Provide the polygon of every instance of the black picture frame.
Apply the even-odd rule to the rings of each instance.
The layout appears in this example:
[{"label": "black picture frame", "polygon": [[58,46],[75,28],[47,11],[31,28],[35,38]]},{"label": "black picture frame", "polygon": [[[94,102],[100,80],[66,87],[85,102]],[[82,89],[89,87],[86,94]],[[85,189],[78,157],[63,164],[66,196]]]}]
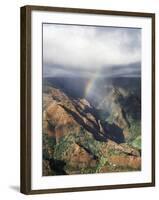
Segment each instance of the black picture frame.
[{"label": "black picture frame", "polygon": [[[50,193],[69,192],[95,190],[118,189],[123,188],[127,188],[146,187],[155,186],[155,14],[151,13],[127,12],[120,11],[100,10],[85,9],[71,8],[53,7],[39,6],[25,6],[21,8],[21,157],[21,176],[20,191],[25,194],[35,194]],[[32,190],[31,185],[31,143],[34,141],[31,141],[31,114],[32,110],[31,103],[31,76],[32,72],[31,59],[31,14],[34,10],[39,11],[73,13],[82,13],[102,15],[128,16],[152,18],[152,66],[152,86],[151,84],[152,90],[152,137],[152,154],[151,169],[152,167],[151,176],[151,182],[147,183],[124,184],[118,185],[108,185],[96,186],[84,187],[52,189]]]}]

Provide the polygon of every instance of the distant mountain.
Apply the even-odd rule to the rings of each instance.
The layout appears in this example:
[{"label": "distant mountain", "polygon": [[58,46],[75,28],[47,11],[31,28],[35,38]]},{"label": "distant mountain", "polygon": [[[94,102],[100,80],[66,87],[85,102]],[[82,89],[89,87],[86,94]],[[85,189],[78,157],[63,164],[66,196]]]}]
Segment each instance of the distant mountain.
[{"label": "distant mountain", "polygon": [[[141,134],[140,121],[141,108],[140,104],[141,100],[140,95],[140,79],[132,79],[129,85],[125,78],[122,82],[118,79],[112,80],[97,80],[94,90],[91,95],[85,96],[85,89],[89,80],[82,78],[77,79],[59,78],[45,78],[43,81],[43,176],[54,175],[79,174],[129,171],[141,170]],[[136,90],[135,84],[139,86]]]},{"label": "distant mountain", "polygon": [[[86,97],[85,96],[85,89],[87,85],[90,80],[90,78],[82,77],[57,77],[51,78],[53,77],[46,77],[48,78],[43,78],[43,85],[44,87],[49,85],[62,90],[64,92],[69,96],[76,98],[88,98]],[[98,93],[99,96],[105,95],[107,93],[103,91],[110,87],[108,86],[113,86],[116,88],[122,88],[128,91],[134,92],[135,93],[139,96],[140,96],[141,86],[141,78],[139,77],[130,77],[102,78],[98,77],[95,82],[94,93]]]}]

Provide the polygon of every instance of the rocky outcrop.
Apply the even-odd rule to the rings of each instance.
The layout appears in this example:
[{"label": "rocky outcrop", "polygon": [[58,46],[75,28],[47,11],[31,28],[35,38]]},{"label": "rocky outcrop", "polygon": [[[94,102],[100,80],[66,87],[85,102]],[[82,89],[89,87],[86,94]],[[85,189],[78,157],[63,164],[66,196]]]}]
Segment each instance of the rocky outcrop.
[{"label": "rocky outcrop", "polygon": [[133,169],[140,169],[141,163],[141,158],[139,157],[130,156],[120,155],[112,155],[114,156],[110,156],[108,159],[108,162],[115,167],[118,166],[118,167],[122,167],[129,168],[129,167]]},{"label": "rocky outcrop", "polygon": [[[111,122],[109,123],[115,124],[115,125],[123,130],[123,134],[126,141],[130,139],[131,138],[132,140],[132,121],[135,123],[139,121],[140,121],[141,106],[140,102],[140,98],[139,98],[129,91],[129,92],[119,87],[120,88],[112,87],[114,86],[108,88],[106,94],[106,95],[102,100],[97,106],[99,110],[105,111],[106,115],[105,116],[105,120]],[[107,113],[109,113],[109,117],[108,115]]]},{"label": "rocky outcrop", "polygon": [[[98,109],[91,105],[88,100],[81,98],[71,98],[59,89],[50,86],[43,94],[43,174],[46,175],[91,173],[97,173],[117,171],[126,171],[128,168],[132,170],[139,170],[141,166],[140,152],[138,150],[123,142],[117,142],[118,134],[124,134],[124,132],[121,132],[122,128],[125,132],[124,137],[130,133],[126,133],[129,127],[129,123],[123,110],[116,100],[122,95],[119,91],[113,90],[111,94],[107,99],[111,100],[110,107],[114,125],[111,127],[108,126],[108,122],[102,122],[99,116]],[[104,107],[104,102],[99,106]],[[116,127],[115,135],[114,133]]]}]

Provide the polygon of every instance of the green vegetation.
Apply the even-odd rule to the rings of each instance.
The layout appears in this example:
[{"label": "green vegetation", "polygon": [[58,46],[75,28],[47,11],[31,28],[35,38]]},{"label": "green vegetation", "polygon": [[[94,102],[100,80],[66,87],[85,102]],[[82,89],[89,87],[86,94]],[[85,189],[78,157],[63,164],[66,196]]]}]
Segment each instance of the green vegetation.
[{"label": "green vegetation", "polygon": [[130,121],[129,119],[131,126],[130,125],[131,138],[133,139],[140,135],[141,135],[141,122],[136,120],[131,119]]},{"label": "green vegetation", "polygon": [[54,150],[56,143],[56,139],[54,137],[50,137],[45,133],[43,133],[43,157],[44,161],[46,158],[46,160],[51,159],[53,158]]},{"label": "green vegetation", "polygon": [[101,141],[95,140],[95,139],[92,134],[88,132],[84,129],[81,126],[80,132],[78,136],[77,138],[76,136],[76,142],[82,144],[80,145],[87,149],[89,149],[90,153],[95,156],[99,158],[100,158],[101,155],[102,157],[102,152],[105,147],[106,147],[106,143]]},{"label": "green vegetation", "polygon": [[73,134],[68,134],[67,136],[63,136],[60,140],[56,145],[54,151],[54,158],[58,160],[62,160],[65,159],[65,158],[71,149],[71,145],[75,142],[75,138],[74,138]]},{"label": "green vegetation", "polygon": [[111,149],[109,149],[107,154],[110,156],[117,155],[124,155],[126,154],[122,152],[117,150]]},{"label": "green vegetation", "polygon": [[80,171],[81,174],[91,174],[96,173],[96,167],[89,167],[87,168],[82,168]]},{"label": "green vegetation", "polygon": [[131,145],[137,149],[141,150],[141,136],[140,135],[136,137],[131,144],[133,144]]},{"label": "green vegetation", "polygon": [[101,156],[98,164],[97,165],[96,169],[96,173],[99,173],[101,170],[101,168],[109,164],[107,158],[103,156]]},{"label": "green vegetation", "polygon": [[140,150],[141,150],[141,122],[133,119],[129,117],[129,120],[131,125],[129,129],[130,133],[130,137],[127,142],[128,142],[128,144]]}]

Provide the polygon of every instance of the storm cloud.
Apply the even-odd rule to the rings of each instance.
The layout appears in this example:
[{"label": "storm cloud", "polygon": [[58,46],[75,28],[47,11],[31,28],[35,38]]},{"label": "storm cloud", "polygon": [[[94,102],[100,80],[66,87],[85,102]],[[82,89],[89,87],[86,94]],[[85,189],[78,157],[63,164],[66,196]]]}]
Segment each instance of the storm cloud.
[{"label": "storm cloud", "polygon": [[104,76],[108,77],[115,76],[128,76],[126,77],[140,76],[141,72],[141,29],[130,28],[108,27],[86,26],[69,25],[49,24],[43,24],[43,75],[48,77],[49,76],[59,77],[62,76],[90,76],[98,71],[99,76]]}]

